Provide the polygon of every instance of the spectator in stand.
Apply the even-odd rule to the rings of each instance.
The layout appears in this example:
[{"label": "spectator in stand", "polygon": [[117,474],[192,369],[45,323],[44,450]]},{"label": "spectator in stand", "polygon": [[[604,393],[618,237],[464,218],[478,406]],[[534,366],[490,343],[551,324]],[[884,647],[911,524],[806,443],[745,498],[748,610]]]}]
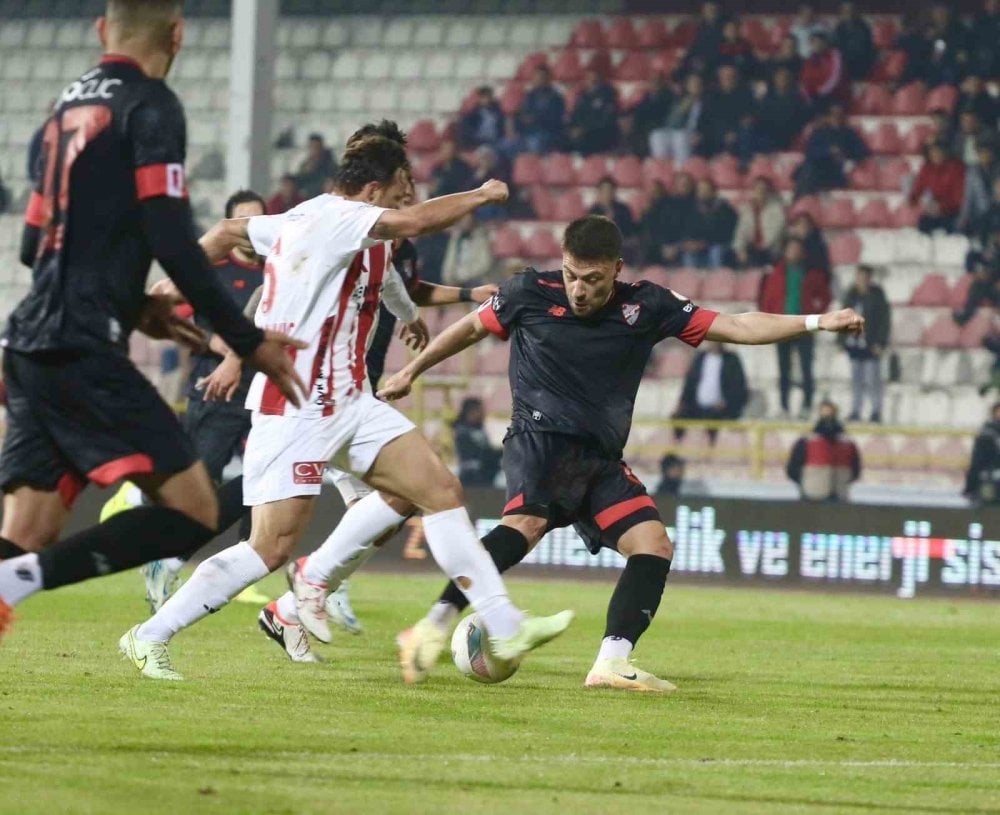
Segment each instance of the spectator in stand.
[{"label": "spectator in stand", "polygon": [[969,60],[970,31],[956,15],[950,3],[936,2],[930,7],[928,38],[934,45],[930,59],[935,60],[935,51],[939,52],[943,61],[955,66],[956,72],[964,72]]},{"label": "spectator in stand", "polygon": [[992,405],[990,420],[983,425],[975,439],[963,491],[963,495],[976,504],[984,503],[989,504],[1000,503],[1000,401]]},{"label": "spectator in stand", "polygon": [[819,124],[809,137],[804,152],[804,159],[795,172],[796,188],[796,198],[827,190],[846,187],[850,162],[859,162],[869,155],[868,148],[857,131],[848,125],[843,106],[835,103],[822,118]]},{"label": "spectator in stand", "polygon": [[324,182],[327,178],[335,175],[337,166],[332,151],[325,145],[323,136],[318,133],[313,133],[308,136],[306,156],[301,163],[296,174],[296,185],[303,196],[307,199],[314,197],[322,192]]},{"label": "spectator in stand", "polygon": [[[968,253],[966,260],[966,268],[974,277],[963,306],[953,312],[953,318],[957,324],[963,325],[969,321],[980,307],[986,307],[996,309],[1000,308],[1000,224],[996,224],[988,234],[981,250],[973,250]],[[996,186],[1000,188],[1000,182]]]},{"label": "spectator in stand", "polygon": [[472,212],[463,217],[450,231],[450,235],[442,267],[442,282],[446,285],[461,287],[478,284],[489,277],[493,269],[494,261],[487,229],[476,220]]},{"label": "spectator in stand", "polygon": [[702,4],[700,17],[694,39],[683,60],[678,73],[682,76],[693,73],[703,75],[710,71],[716,63],[722,39],[722,30],[726,19],[720,12],[719,3],[711,0]]},{"label": "spectator in stand", "polygon": [[850,359],[853,398],[851,412],[847,421],[860,421],[865,397],[870,400],[871,411],[869,422],[881,423],[882,407],[882,357],[888,345],[891,329],[891,310],[884,290],[873,282],[874,268],[863,264],[857,267],[854,283],[844,296],[844,308],[854,308],[865,320],[864,332],[858,334],[840,335],[838,339],[845,349]]},{"label": "spectator in stand", "polygon": [[544,63],[536,68],[532,82],[523,98],[516,116],[518,130],[527,152],[536,153],[544,153],[559,149],[562,145],[564,134],[565,100],[552,83],[550,68]]},{"label": "spectator in stand", "polygon": [[812,54],[811,38],[816,34],[828,34],[827,30],[816,18],[813,7],[807,4],[802,4],[792,24],[789,35],[795,42],[798,55],[802,60],[807,58]]},{"label": "spectator in stand", "polygon": [[677,164],[681,164],[687,160],[700,142],[700,123],[704,108],[703,81],[699,75],[692,73],[684,81],[684,92],[673,104],[667,117],[665,127],[653,130],[650,134],[650,154],[653,158],[662,159],[672,158]]},{"label": "spectator in stand", "polygon": [[[980,121],[987,129],[996,129],[1000,112],[1000,104],[997,99],[990,94],[986,87],[982,77],[978,75],[970,75],[964,79],[961,85],[961,91],[956,106],[956,110],[974,110]],[[994,45],[1000,53],[1000,40]]]},{"label": "spectator in stand", "polygon": [[431,174],[429,198],[470,190],[474,186],[472,169],[458,154],[455,142],[447,139],[440,144],[437,162]]},{"label": "spectator in stand", "polygon": [[654,199],[643,216],[641,226],[645,250],[646,262],[653,264],[678,265],[681,258],[684,222],[694,208],[694,179],[687,173],[680,172],[673,177],[673,194],[668,194],[660,181],[654,183]]},{"label": "spectator in stand", "polygon": [[472,397],[468,397],[463,400],[458,417],[453,424],[456,454],[458,461],[460,482],[467,487],[491,487],[500,467],[501,450],[491,444],[484,427],[485,412],[482,400]]},{"label": "spectator in stand", "polygon": [[968,167],[978,164],[978,145],[987,132],[980,122],[974,110],[966,109],[958,112],[958,129],[952,147],[955,156]]},{"label": "spectator in stand", "polygon": [[861,458],[856,444],[844,435],[844,428],[839,419],[837,406],[828,400],[820,404],[819,417],[811,436],[798,439],[791,451],[786,467],[787,476],[799,486],[804,501],[847,502],[849,485],[861,476]]},{"label": "spectator in stand", "polygon": [[821,231],[810,213],[802,211],[793,218],[789,227],[789,237],[796,238],[803,243],[805,254],[805,263],[808,268],[820,270],[828,282],[831,276],[831,265],[827,243]]},{"label": "spectator in stand", "polygon": [[932,46],[932,41],[928,38],[926,14],[923,10],[904,12],[902,19],[902,28],[893,45],[894,49],[902,52],[906,56],[903,73],[900,78],[900,84],[904,85],[914,81],[923,79],[924,68],[930,59]]},{"label": "spectator in stand", "polygon": [[984,0],[982,12],[974,19],[969,40],[969,72],[980,76],[995,77],[1000,75],[1000,26],[1000,2],[996,0]]},{"label": "spectator in stand", "polygon": [[697,181],[694,206],[682,223],[682,262],[684,266],[704,268],[716,268],[726,265],[730,259],[732,242],[736,224],[736,213],[728,202],[719,196],[714,182],[708,179]]},{"label": "spectator in stand", "polygon": [[741,128],[747,128],[751,119],[754,106],[753,96],[749,88],[741,81],[739,73],[735,66],[725,63],[718,68],[718,87],[707,94],[703,113],[699,122],[702,137],[699,146],[698,152],[707,156],[713,156],[722,152],[736,153],[738,146]]},{"label": "spectator in stand", "polygon": [[722,26],[722,40],[719,46],[718,55],[713,66],[717,70],[719,66],[727,64],[735,67],[741,76],[748,79],[758,77],[760,66],[754,54],[751,44],[744,38],[740,34],[738,21],[729,18]]},{"label": "spectator in stand", "polygon": [[505,117],[491,87],[485,85],[476,89],[476,105],[460,118],[457,129],[459,145],[465,149],[472,149],[485,145],[496,148],[504,138],[505,130]]},{"label": "spectator in stand", "polygon": [[840,6],[839,19],[834,31],[833,42],[842,55],[846,72],[850,80],[859,81],[867,78],[874,64],[876,55],[871,28],[861,15],[854,2],[842,2]]},{"label": "spectator in stand", "polygon": [[950,155],[946,145],[941,142],[934,142],[925,149],[925,161],[914,181],[908,198],[912,205],[920,205],[921,213],[918,223],[920,231],[928,234],[936,230],[954,231],[957,218],[962,206],[965,180],[965,167],[963,163]]},{"label": "spectator in stand", "polygon": [[675,100],[675,96],[664,73],[657,71],[649,81],[641,99],[622,119],[622,128],[623,136],[627,135],[626,146],[631,153],[644,156],[652,153],[652,136],[654,132],[661,134],[665,132],[668,117]]},{"label": "spectator in stand", "polygon": [[800,55],[795,37],[790,34],[780,40],[776,53],[769,59],[764,67],[772,79],[775,73],[782,69],[787,70],[797,80],[800,75],[803,59]]},{"label": "spectator in stand", "polygon": [[[762,312],[782,314],[809,314],[825,312],[832,298],[827,277],[821,270],[807,265],[803,242],[795,237],[786,242],[783,258],[763,280],[760,293],[759,307]],[[787,418],[790,409],[791,369],[793,352],[798,356],[802,378],[803,402],[800,414],[804,420],[811,413],[814,391],[813,362],[814,352],[814,334],[808,333],[800,337],[776,345],[779,370],[779,383],[782,412]]]},{"label": "spectator in stand", "polygon": [[771,181],[764,177],[756,177],[751,183],[751,191],[748,200],[740,207],[733,245],[736,262],[741,266],[747,267],[772,265],[780,255],[786,221],[785,208],[780,195],[776,191]]},{"label": "spectator in stand", "polygon": [[270,198],[267,203],[267,215],[281,214],[293,208],[304,200],[297,188],[295,175],[285,174],[280,178],[278,189]]},{"label": "spectator in stand", "polygon": [[[492,178],[509,184],[511,180],[511,170],[505,159],[492,147],[484,144],[475,151],[475,162],[472,169],[472,177],[470,185],[467,189],[476,188]],[[492,204],[478,208],[474,214],[477,220],[486,221],[506,217],[508,210],[506,204]]]},{"label": "spectator in stand", "polygon": [[665,495],[676,496],[680,494],[684,479],[686,462],[683,458],[673,453],[667,453],[661,460],[660,465],[661,479],[656,489],[656,495]]},{"label": "spectator in stand", "polygon": [[948,49],[946,42],[942,39],[935,39],[932,44],[929,56],[923,67],[922,76],[920,77],[927,87],[932,88],[942,85],[954,85],[958,83],[961,73],[961,69],[954,53]]},{"label": "spectator in stand", "polygon": [[[726,350],[721,342],[706,342],[693,359],[685,377],[682,391],[678,405],[673,414],[673,418],[699,420],[736,420],[741,416],[748,400],[748,394],[745,374],[740,358],[736,353]],[[714,446],[718,429],[708,429],[709,443]],[[686,429],[675,426],[674,435],[676,440],[682,439]]]},{"label": "spectator in stand", "polygon": [[987,224],[986,219],[992,203],[991,197],[995,182],[1000,178],[1000,163],[997,159],[996,142],[993,137],[987,136],[980,139],[977,144],[977,160],[975,165],[966,169],[962,206],[956,224],[956,230],[970,236],[985,238]]},{"label": "spectator in stand", "polygon": [[598,182],[595,202],[589,210],[589,214],[605,216],[615,222],[625,240],[636,237],[638,229],[629,207],[617,198],[617,186],[613,178],[606,176]]},{"label": "spectator in stand", "polygon": [[940,141],[946,144],[951,144],[955,143],[957,136],[955,131],[950,113],[946,110],[938,108],[931,111],[930,115],[931,119],[930,123],[931,127],[930,131],[925,137],[921,146],[921,151],[933,142]]},{"label": "spectator in stand", "polygon": [[595,67],[590,67],[585,71],[582,90],[577,97],[569,122],[568,136],[573,149],[584,155],[609,152],[617,147],[620,135],[618,121],[618,99],[617,92],[612,84],[605,79]]},{"label": "spectator in stand", "polygon": [[804,99],[788,68],[780,68],[774,72],[767,91],[756,104],[753,115],[752,140],[742,157],[746,159],[754,154],[788,150],[801,130],[804,122]]},{"label": "spectator in stand", "polygon": [[848,103],[850,99],[850,84],[848,76],[844,68],[842,56],[839,50],[831,45],[828,33],[814,33],[810,39],[811,53],[802,66],[800,77],[801,88],[807,100],[817,112],[826,111],[833,103]]}]

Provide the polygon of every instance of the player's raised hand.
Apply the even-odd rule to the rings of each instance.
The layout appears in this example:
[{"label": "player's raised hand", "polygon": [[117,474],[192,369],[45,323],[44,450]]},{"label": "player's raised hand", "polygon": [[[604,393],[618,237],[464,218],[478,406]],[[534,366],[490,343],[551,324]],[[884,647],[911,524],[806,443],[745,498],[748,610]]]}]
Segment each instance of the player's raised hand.
[{"label": "player's raised hand", "polygon": [[494,179],[489,179],[481,185],[480,190],[485,196],[488,203],[502,203],[506,202],[509,196],[509,189],[507,183]]},{"label": "player's raised hand", "polygon": [[403,325],[400,331],[399,337],[408,347],[415,351],[421,351],[428,343],[430,339],[430,332],[424,321],[418,317],[418,319],[411,323]]},{"label": "player's raised hand", "polygon": [[207,336],[204,331],[192,322],[177,316],[174,312],[174,303],[169,297],[160,295],[147,295],[143,308],[136,325],[139,331],[153,339],[173,341],[196,352],[203,352],[207,345]]},{"label": "player's raised hand", "polygon": [[379,389],[376,395],[380,399],[389,402],[395,401],[403,398],[409,394],[412,386],[412,377],[407,374],[404,370],[390,376]]},{"label": "player's raised hand", "polygon": [[820,316],[819,326],[821,330],[842,333],[858,334],[863,331],[865,323],[864,318],[851,308],[847,308],[827,313]]},{"label": "player's raised hand", "polygon": [[255,252],[247,232],[248,217],[238,219],[223,219],[217,222],[199,239],[199,243],[210,261],[216,263],[225,259],[235,249],[239,249],[245,253],[251,255]]},{"label": "player's raised hand", "polygon": [[475,287],[471,290],[471,296],[474,303],[483,303],[499,291],[499,287],[494,284],[487,284]]},{"label": "player's raised hand", "polygon": [[302,399],[308,397],[308,390],[295,368],[291,357],[288,352],[291,348],[302,350],[308,347],[306,343],[279,332],[269,330],[264,332],[265,339],[247,359],[254,367],[266,374],[288,400],[296,407],[301,407]]},{"label": "player's raised hand", "polygon": [[241,382],[242,362],[235,354],[230,353],[225,355],[222,361],[209,375],[198,380],[195,384],[195,388],[203,391],[203,398],[207,401],[231,401]]}]

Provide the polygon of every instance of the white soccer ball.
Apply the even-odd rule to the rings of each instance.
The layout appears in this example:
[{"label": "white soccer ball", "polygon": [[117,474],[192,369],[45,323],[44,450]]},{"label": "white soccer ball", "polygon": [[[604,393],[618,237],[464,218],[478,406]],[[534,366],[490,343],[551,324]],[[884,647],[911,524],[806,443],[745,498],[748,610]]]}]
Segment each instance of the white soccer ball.
[{"label": "white soccer ball", "polygon": [[481,620],[476,614],[471,614],[463,619],[456,627],[452,637],[451,645],[453,661],[460,672],[469,678],[480,683],[491,684],[502,682],[512,676],[519,668],[520,660],[508,661],[499,659],[494,656],[490,647],[488,633]]}]

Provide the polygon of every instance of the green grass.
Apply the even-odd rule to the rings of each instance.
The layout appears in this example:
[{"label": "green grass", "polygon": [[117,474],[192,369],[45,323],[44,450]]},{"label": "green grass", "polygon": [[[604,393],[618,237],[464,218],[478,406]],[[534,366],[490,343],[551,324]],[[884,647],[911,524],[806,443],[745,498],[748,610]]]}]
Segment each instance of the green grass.
[{"label": "green grass", "polygon": [[[171,650],[187,683],[158,683],[141,679],[116,653],[117,637],[144,614],[139,578],[130,573],[34,598],[20,609],[20,622],[0,650],[0,812],[5,813],[411,813],[602,813],[857,812],[933,813],[1000,812],[1000,614],[995,604],[723,589],[671,587],[638,655],[642,665],[675,681],[682,690],[673,696],[634,695],[581,688],[601,633],[610,583],[510,580],[514,597],[536,612],[573,606],[580,617],[565,636],[531,658],[509,683],[490,687],[475,685],[444,662],[426,685],[405,688],[398,679],[392,635],[421,612],[441,582],[426,576],[361,575],[353,589],[355,605],[369,629],[360,637],[337,636],[322,666],[292,666],[255,627],[256,608],[234,605],[179,636]],[[278,577],[264,585],[277,593]]]}]

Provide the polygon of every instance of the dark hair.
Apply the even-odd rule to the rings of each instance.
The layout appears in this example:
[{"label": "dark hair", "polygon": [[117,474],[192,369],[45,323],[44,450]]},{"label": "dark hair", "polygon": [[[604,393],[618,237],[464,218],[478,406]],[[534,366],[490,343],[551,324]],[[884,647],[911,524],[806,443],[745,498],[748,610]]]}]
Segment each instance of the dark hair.
[{"label": "dark hair", "polygon": [[609,175],[605,175],[598,180],[597,186],[599,187],[605,184],[609,184],[613,187],[617,188],[617,183],[613,177]]},{"label": "dark hair", "polygon": [[224,212],[226,218],[231,218],[235,209],[239,204],[253,202],[259,203],[266,214],[267,206],[263,197],[254,191],[249,189],[241,189],[232,194],[225,203],[225,208]]},{"label": "dark hair", "polygon": [[356,195],[367,184],[373,182],[389,184],[399,169],[409,170],[410,165],[404,148],[400,143],[379,135],[366,136],[351,144],[346,150],[336,171],[334,181],[336,189],[348,195]]},{"label": "dark hair", "polygon": [[308,135],[307,140],[310,141],[318,141],[322,143],[324,141],[324,137],[319,132],[315,132]]},{"label": "dark hair", "polygon": [[469,414],[472,410],[477,409],[481,411],[485,409],[482,399],[475,397],[465,397],[461,404],[458,415],[455,420],[454,424],[468,424],[469,420]]},{"label": "dark hair", "polygon": [[480,96],[484,95],[488,95],[492,96],[494,93],[492,86],[488,85],[481,85],[476,89],[475,93]]},{"label": "dark hair", "polygon": [[377,123],[367,123],[353,133],[348,139],[346,145],[349,146],[367,136],[380,136],[398,143],[405,148],[407,144],[407,134],[401,130],[398,124],[393,120],[383,119]]},{"label": "dark hair", "polygon": [[576,259],[585,261],[616,260],[622,255],[622,235],[616,224],[609,218],[597,215],[589,215],[575,220],[568,225],[564,233],[562,249]]}]

